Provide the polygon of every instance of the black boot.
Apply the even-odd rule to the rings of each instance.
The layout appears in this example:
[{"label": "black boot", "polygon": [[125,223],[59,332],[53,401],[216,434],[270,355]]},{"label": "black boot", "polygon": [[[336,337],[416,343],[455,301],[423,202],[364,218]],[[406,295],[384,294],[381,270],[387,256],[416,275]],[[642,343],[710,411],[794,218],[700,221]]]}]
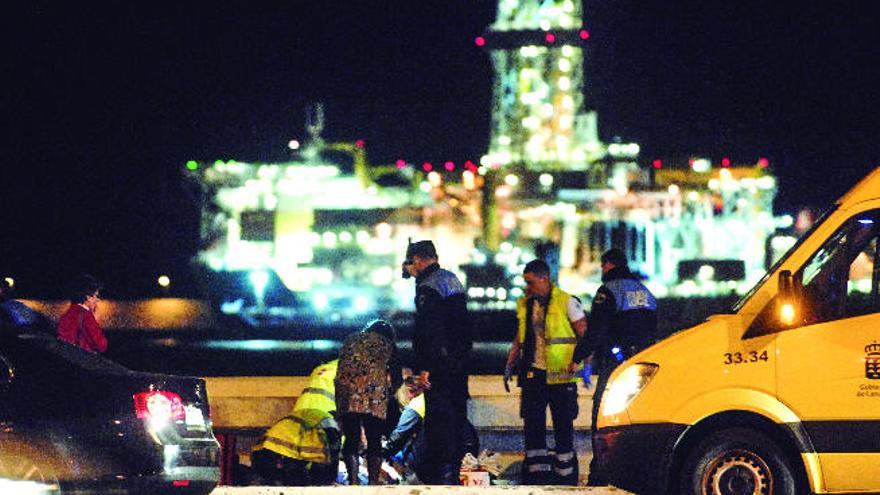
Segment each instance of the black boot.
[{"label": "black boot", "polygon": [[444,463],[439,466],[439,477],[438,484],[443,485],[452,486],[461,485],[460,476],[460,470],[461,466],[460,463]]},{"label": "black boot", "polygon": [[378,485],[382,484],[380,480],[381,470],[383,459],[381,456],[368,456],[367,459],[369,485]]},{"label": "black boot", "polygon": [[607,486],[609,483],[603,468],[598,459],[594,456],[590,463],[587,484],[587,486]]},{"label": "black boot", "polygon": [[309,470],[309,482],[308,486],[330,486],[337,482],[339,460],[338,456],[331,458],[331,463],[324,465],[325,464],[312,463],[312,464]]},{"label": "black boot", "polygon": [[345,455],[344,459],[344,463],[348,474],[349,485],[353,486],[360,484],[359,479],[359,473],[360,461],[359,456],[355,454],[356,455]]}]

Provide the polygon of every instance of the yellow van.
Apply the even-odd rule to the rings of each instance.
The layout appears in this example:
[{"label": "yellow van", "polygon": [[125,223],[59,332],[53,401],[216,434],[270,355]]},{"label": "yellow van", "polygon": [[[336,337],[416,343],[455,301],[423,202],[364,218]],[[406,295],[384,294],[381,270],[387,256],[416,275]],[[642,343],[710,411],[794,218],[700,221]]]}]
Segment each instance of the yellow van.
[{"label": "yellow van", "polygon": [[880,492],[880,262],[880,171],[878,167],[842,197],[729,313],[710,316],[704,323],[678,333],[632,357],[613,372],[601,403],[595,456],[608,471],[613,484],[638,493],[741,494],[850,493]]}]

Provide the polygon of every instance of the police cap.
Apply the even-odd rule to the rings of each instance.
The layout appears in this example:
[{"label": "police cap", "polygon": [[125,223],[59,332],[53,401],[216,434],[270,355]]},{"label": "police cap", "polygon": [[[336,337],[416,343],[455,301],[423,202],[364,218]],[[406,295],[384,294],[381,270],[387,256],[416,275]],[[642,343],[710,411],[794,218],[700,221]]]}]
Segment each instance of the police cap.
[{"label": "police cap", "polygon": [[608,262],[613,264],[617,267],[627,267],[628,263],[626,257],[626,256],[622,250],[618,248],[611,248],[602,254],[601,259],[602,263]]},{"label": "police cap", "polygon": [[437,258],[437,253],[434,245],[431,240],[423,240],[408,244],[406,255],[406,259],[410,261],[412,260],[414,256],[418,256],[422,258]]}]

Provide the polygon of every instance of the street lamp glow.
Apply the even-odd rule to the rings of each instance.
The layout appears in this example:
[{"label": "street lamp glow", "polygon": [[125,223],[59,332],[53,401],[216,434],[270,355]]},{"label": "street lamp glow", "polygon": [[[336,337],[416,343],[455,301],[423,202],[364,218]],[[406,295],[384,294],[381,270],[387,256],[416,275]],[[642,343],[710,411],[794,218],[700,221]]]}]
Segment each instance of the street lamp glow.
[{"label": "street lamp glow", "polygon": [[440,174],[435,171],[431,171],[427,176],[429,184],[433,187],[439,187],[442,183],[442,178]]},{"label": "street lamp glow", "polygon": [[558,86],[560,90],[564,91],[568,91],[571,87],[571,80],[568,76],[563,76],[558,79]]},{"label": "street lamp glow", "polygon": [[369,298],[363,295],[360,295],[354,298],[354,307],[356,311],[362,313],[367,311],[370,306],[370,302]]},{"label": "street lamp glow", "polygon": [[157,280],[158,285],[163,288],[166,288],[170,286],[171,281],[169,276],[163,274],[158,277]]},{"label": "street lamp glow", "polygon": [[544,173],[539,176],[539,183],[544,187],[549,187],[553,185],[554,179],[552,175],[550,174]]},{"label": "street lamp glow", "polygon": [[698,172],[700,173],[709,171],[711,168],[711,164],[710,160],[703,158],[697,158],[692,161],[691,165],[694,172]]},{"label": "street lamp glow", "polygon": [[328,308],[329,304],[329,300],[328,295],[321,293],[315,295],[313,299],[313,304],[316,310],[323,311]]},{"label": "street lamp glow", "polygon": [[269,281],[269,274],[265,271],[259,270],[250,272],[249,276],[249,280],[252,286],[256,298],[259,304],[262,305],[264,294]]}]

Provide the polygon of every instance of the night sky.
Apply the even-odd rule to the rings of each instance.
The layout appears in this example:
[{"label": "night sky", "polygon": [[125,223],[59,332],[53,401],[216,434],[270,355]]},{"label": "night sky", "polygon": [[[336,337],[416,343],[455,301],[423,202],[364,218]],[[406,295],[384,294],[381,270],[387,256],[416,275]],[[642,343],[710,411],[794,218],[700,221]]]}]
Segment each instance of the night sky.
[{"label": "night sky", "polygon": [[[324,102],[327,140],[365,139],[372,163],[389,163],[401,157],[412,161],[477,160],[487,148],[493,70],[488,56],[472,42],[494,19],[496,2],[480,0],[407,1],[147,2],[49,2],[36,0],[9,2],[0,7],[3,45],[2,146],[4,162],[0,168],[0,274],[16,277],[20,295],[52,295],[73,274],[88,270],[104,280],[111,296],[147,295],[159,272],[183,280],[196,246],[197,213],[179,177],[186,160],[274,161],[286,159],[288,139],[304,136],[304,110],[309,102]],[[601,137],[640,142],[645,164],[655,157],[726,156],[737,164],[767,157],[780,182],[777,211],[790,212],[803,205],[824,206],[880,162],[880,25],[874,2],[822,1],[619,0],[602,2],[586,0],[585,25],[592,35],[586,53],[587,102],[598,111]]]}]

